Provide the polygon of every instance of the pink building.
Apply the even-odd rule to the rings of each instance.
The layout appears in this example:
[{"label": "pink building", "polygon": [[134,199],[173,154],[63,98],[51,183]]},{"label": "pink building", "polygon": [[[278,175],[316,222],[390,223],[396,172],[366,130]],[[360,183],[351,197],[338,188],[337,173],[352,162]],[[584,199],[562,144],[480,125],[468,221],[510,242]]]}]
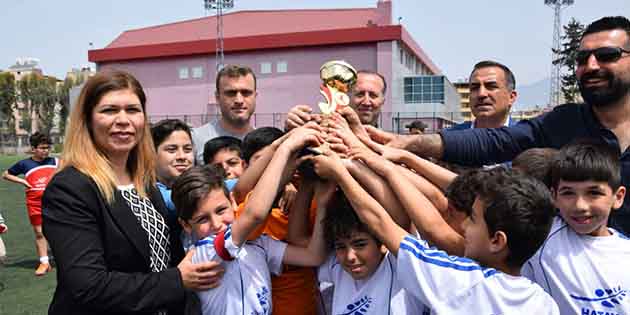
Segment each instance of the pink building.
[{"label": "pink building", "polygon": [[[326,60],[341,59],[348,61],[357,69],[375,70],[384,75],[388,84],[387,98],[383,110],[382,126],[389,129],[394,123],[390,113],[411,110],[410,105],[403,102],[403,80],[406,75],[439,75],[439,70],[402,25],[392,24],[392,5],[390,1],[379,0],[375,7],[352,9],[251,11],[241,11],[227,14],[223,16],[224,30],[225,64],[240,64],[249,66],[255,71],[258,81],[258,94],[255,125],[283,125],[286,111],[296,104],[309,104],[313,106],[322,99],[317,89],[320,83],[319,68]],[[214,99],[215,79],[216,17],[212,16],[191,20],[126,31],[104,48],[89,51],[89,60],[96,63],[99,70],[116,68],[131,72],[140,80],[148,96],[148,112],[154,120],[172,116],[184,117],[194,125],[199,125],[218,113]],[[411,108],[415,112],[435,110],[435,106],[424,108],[416,107]]]}]

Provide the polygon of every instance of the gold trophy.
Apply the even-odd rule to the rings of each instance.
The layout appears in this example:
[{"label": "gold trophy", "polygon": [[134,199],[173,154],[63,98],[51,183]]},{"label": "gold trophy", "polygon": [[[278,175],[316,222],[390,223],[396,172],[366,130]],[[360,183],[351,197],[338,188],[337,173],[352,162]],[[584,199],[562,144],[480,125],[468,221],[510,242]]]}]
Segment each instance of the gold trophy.
[{"label": "gold trophy", "polygon": [[[347,93],[355,83],[357,79],[357,71],[348,63],[341,60],[333,60],[322,65],[320,69],[320,76],[323,82],[320,86],[320,92],[323,96],[326,102],[319,102],[318,105],[322,114],[322,120],[320,124],[324,127],[328,126],[328,121],[333,112],[336,110],[337,106],[345,106],[349,105],[349,98]],[[323,145],[313,150],[321,152],[328,149],[328,143],[324,143]]]}]

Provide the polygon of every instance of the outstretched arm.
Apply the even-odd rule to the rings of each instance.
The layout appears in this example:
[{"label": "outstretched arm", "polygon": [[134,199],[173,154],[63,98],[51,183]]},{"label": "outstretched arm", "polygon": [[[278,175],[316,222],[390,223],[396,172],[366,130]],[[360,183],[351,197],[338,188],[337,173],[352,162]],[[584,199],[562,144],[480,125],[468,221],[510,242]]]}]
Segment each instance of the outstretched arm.
[{"label": "outstretched arm", "polygon": [[426,239],[440,248],[454,255],[463,255],[464,243],[464,238],[448,225],[435,206],[428,200],[426,196],[413,186],[406,177],[401,174],[396,165],[373,152],[367,149],[365,150],[356,150],[352,155],[353,159],[359,159],[363,161],[373,170],[387,180],[394,191],[416,227],[421,235]]},{"label": "outstretched arm", "polygon": [[344,166],[339,158],[330,152],[325,152],[324,154],[312,157],[316,173],[321,177],[335,181],[341,188],[362,222],[366,224],[393,254],[397,253],[401,242],[408,233],[403,228],[396,224],[384,208],[362,188],[360,184],[355,180]]},{"label": "outstretched arm", "polygon": [[[314,197],[317,204],[317,211],[314,228],[307,247],[298,246],[289,244],[286,249],[283,262],[287,264],[302,266],[309,266],[313,267],[321,265],[327,257],[328,252],[326,246],[323,230],[323,221],[328,210],[327,206],[336,189],[335,183],[331,182],[324,182],[320,181],[315,183],[314,192]],[[293,223],[290,217],[289,224],[290,230]],[[303,213],[304,216],[308,216],[308,213]]]},{"label": "outstretched arm", "polygon": [[235,222],[232,227],[232,237],[235,245],[239,246],[243,244],[250,233],[261,223],[265,220],[271,209],[274,200],[281,188],[282,188],[287,176],[286,171],[288,162],[297,159],[296,152],[307,144],[318,145],[322,143],[321,137],[318,131],[305,127],[301,127],[293,130],[277,149],[251,194],[249,199],[242,214]]}]

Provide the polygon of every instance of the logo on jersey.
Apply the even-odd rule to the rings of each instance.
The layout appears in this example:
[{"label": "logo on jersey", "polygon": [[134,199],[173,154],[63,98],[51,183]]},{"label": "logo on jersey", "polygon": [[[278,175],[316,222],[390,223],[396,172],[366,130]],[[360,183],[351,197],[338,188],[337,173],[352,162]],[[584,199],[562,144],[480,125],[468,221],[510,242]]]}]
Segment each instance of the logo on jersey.
[{"label": "logo on jersey", "polygon": [[270,307],[269,302],[269,296],[270,290],[266,287],[262,287],[256,294],[257,297],[260,305],[264,312],[259,314],[259,313],[255,311],[252,312],[251,315],[257,315],[268,314],[269,312]]},{"label": "logo on jersey", "polygon": [[346,306],[347,312],[339,314],[337,315],[362,315],[367,314],[368,311],[372,302],[372,298],[367,296],[365,296],[360,299],[359,300],[349,304]]},{"label": "logo on jersey", "polygon": [[627,290],[622,289],[620,285],[616,288],[608,289],[601,288],[594,291],[594,297],[584,297],[571,294],[571,297],[576,300],[581,301],[600,303],[603,306],[607,308],[614,308],[622,303],[622,301],[626,298],[628,293]]}]

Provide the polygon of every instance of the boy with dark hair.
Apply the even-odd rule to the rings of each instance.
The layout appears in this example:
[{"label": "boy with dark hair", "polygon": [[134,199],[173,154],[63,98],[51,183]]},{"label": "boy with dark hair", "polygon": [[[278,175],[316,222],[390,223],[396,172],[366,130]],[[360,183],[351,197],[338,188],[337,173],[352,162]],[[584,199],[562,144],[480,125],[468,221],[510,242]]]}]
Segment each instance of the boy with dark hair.
[{"label": "boy with dark hair", "polygon": [[[16,163],[2,174],[4,179],[24,186],[26,195],[26,205],[30,223],[32,225],[35,236],[35,244],[40,263],[35,272],[35,276],[42,276],[52,269],[47,253],[48,249],[48,244],[42,232],[41,199],[47,184],[53,176],[58,165],[57,158],[48,157],[52,144],[48,136],[39,132],[36,132],[30,136],[29,141],[31,146],[32,156]],[[24,178],[17,177],[24,174]]]},{"label": "boy with dark hair", "polygon": [[544,183],[547,187],[551,187],[550,176],[550,172],[551,164],[558,151],[557,149],[549,148],[531,148],[520,153],[512,162],[512,168],[522,172],[539,180]]},{"label": "boy with dark hair", "polygon": [[246,163],[250,163],[251,158],[254,154],[272,143],[277,139],[283,136],[284,132],[278,128],[272,127],[262,127],[252,131],[247,134],[243,140],[242,145],[242,156]]},{"label": "boy with dark hair", "polygon": [[[235,219],[234,206],[224,185],[222,176],[218,175],[216,166],[198,167],[188,170],[178,178],[173,187],[173,197],[182,225],[196,240],[192,262],[215,260],[224,261],[226,271],[221,286],[215,289],[198,293],[202,303],[203,314],[271,314],[271,280],[270,271],[275,274],[281,274],[283,263],[305,266],[319,266],[325,258],[325,248],[321,228],[321,218],[325,213],[325,209],[319,209],[314,229],[314,235],[306,248],[298,247],[274,240],[264,235],[247,242],[248,237],[266,218],[270,211],[274,197],[293,170],[297,159],[296,152],[307,144],[320,145],[321,138],[316,131],[305,128],[298,128],[282,141],[262,175],[242,213]],[[326,204],[327,200],[317,200],[321,204]]]},{"label": "boy with dark hair", "polygon": [[[313,158],[316,172],[322,177],[332,179],[338,183],[360,218],[397,258],[398,280],[403,288],[430,308],[436,314],[519,314],[524,311],[534,314],[558,314],[557,304],[539,286],[520,276],[521,265],[532,255],[543,241],[551,225],[553,204],[548,190],[539,181],[498,168],[488,171],[489,175],[473,204],[473,211],[465,226],[465,257],[448,256],[445,252],[429,247],[426,241],[410,234],[395,223],[383,208],[350,175],[337,156],[327,152]],[[353,155],[353,159],[360,159],[381,176],[387,179],[414,223],[421,217],[423,209],[431,206],[430,201],[422,194],[401,174],[393,163],[371,152],[365,150]]]},{"label": "boy with dark hair", "polygon": [[247,165],[247,164],[242,158],[242,151],[241,149],[242,141],[237,138],[229,136],[222,136],[210,140],[205,143],[203,157],[204,164],[212,164],[222,166],[226,173],[227,179],[238,179],[242,174]]},{"label": "boy with dark hair", "polygon": [[[240,215],[251,201],[252,191],[258,185],[262,175],[278,150],[289,134],[279,129],[271,127],[263,127],[251,131],[244,139],[242,145],[243,156],[249,166],[239,179],[233,191],[233,195],[238,205],[236,216]],[[297,307],[301,307],[301,314],[312,315],[316,313],[317,297],[316,276],[313,268],[307,268],[284,265],[282,274],[272,278],[272,288],[274,315],[294,314]],[[261,223],[252,236],[254,238],[263,233],[274,239],[294,243],[290,238],[289,233],[290,226],[296,222],[289,219],[291,202],[287,202],[291,193],[296,191],[293,185],[289,184],[276,193],[268,192],[274,196],[273,206],[265,222]],[[309,222],[308,227],[310,231],[313,227],[316,209],[311,207],[308,216]],[[312,125],[306,126],[316,128]]]},{"label": "boy with dark hair", "polygon": [[424,306],[415,299],[408,295],[397,280],[397,269],[396,259],[370,231],[368,227],[360,220],[342,191],[338,190],[326,207],[328,210],[323,222],[324,237],[329,250],[334,251],[323,265],[318,268],[318,278],[321,283],[332,283],[334,290],[332,298],[332,314],[341,314],[349,311],[370,310],[364,314],[423,314],[428,313]]},{"label": "boy with dark hair", "polygon": [[581,141],[563,147],[553,162],[551,168],[551,183],[552,191],[559,214],[554,220],[549,236],[543,245],[523,268],[523,274],[542,286],[557,302],[562,314],[630,314],[630,299],[627,295],[627,291],[630,287],[630,276],[622,262],[630,260],[630,240],[619,232],[607,226],[610,213],[622,205],[626,191],[621,182],[618,152],[607,146],[590,141]]}]

